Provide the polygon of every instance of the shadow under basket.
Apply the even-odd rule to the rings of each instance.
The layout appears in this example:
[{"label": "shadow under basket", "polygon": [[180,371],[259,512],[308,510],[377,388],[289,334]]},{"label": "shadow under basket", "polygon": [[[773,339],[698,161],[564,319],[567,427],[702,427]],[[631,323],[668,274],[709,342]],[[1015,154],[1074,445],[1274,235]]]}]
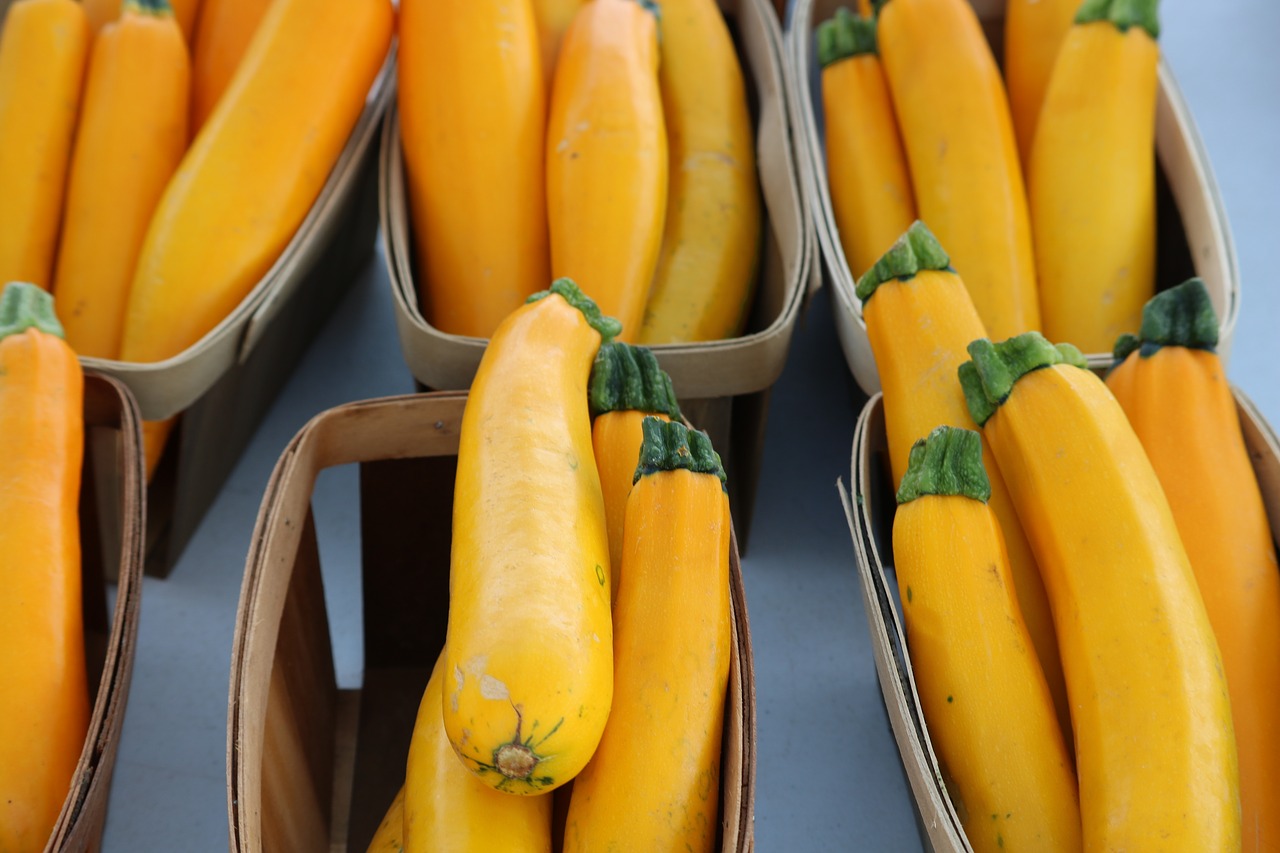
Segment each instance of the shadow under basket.
[{"label": "shadow under basket", "polygon": [[[228,799],[232,851],[365,850],[402,782],[416,712],[433,665],[443,647],[447,622],[453,485],[465,392],[440,392],[353,403],[323,412],[302,429],[283,453],[264,495],[247,564],[237,617],[228,722]],[[338,688],[310,500],[318,474],[328,467],[359,464],[364,643],[363,685],[356,690]],[[755,701],[750,638],[736,542],[732,545],[730,575],[733,622],[730,678],[726,704],[721,780],[722,851],[744,851],[752,849],[755,776]]]}]

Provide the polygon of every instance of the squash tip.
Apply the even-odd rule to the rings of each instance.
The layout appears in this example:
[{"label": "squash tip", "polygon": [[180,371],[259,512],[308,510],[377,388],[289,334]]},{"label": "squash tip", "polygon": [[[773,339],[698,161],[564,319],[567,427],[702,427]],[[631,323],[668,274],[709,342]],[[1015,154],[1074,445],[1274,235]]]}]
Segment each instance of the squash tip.
[{"label": "squash tip", "polygon": [[580,289],[571,278],[561,277],[552,282],[548,289],[531,295],[525,302],[532,303],[554,294],[559,296],[582,313],[591,327],[599,333],[603,343],[608,343],[622,331],[622,323],[615,318],[604,315],[596,303]]},{"label": "squash tip", "polygon": [[65,339],[65,332],[56,314],[53,295],[35,284],[24,282],[9,282],[0,293],[0,339],[35,328],[43,332]]},{"label": "squash tip", "polygon": [[925,270],[951,271],[950,258],[930,229],[920,220],[916,220],[895,242],[857,283],[856,294],[865,305],[879,286],[889,281],[908,279]]}]

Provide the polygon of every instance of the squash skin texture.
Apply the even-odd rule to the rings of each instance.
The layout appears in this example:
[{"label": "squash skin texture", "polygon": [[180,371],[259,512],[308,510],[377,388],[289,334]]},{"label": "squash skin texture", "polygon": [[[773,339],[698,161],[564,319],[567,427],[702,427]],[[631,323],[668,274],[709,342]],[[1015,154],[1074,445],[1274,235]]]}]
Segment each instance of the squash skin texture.
[{"label": "squash skin texture", "polygon": [[[4,566],[5,593],[0,596],[0,623],[5,634],[0,646],[0,817],[0,849],[14,853],[43,852],[66,798],[85,740],[90,713],[84,650],[78,505],[83,449],[83,376],[74,352],[51,330],[29,328],[19,332],[0,331],[0,440],[6,448],[22,448],[22,452],[0,452],[0,552]],[[13,304],[15,285],[9,285],[0,301],[0,326],[5,325],[5,306]],[[52,300],[42,292],[49,312]]]},{"label": "squash skin texture", "polygon": [[719,820],[720,753],[730,654],[729,555],[730,524],[727,495],[716,475],[674,469],[641,476],[628,498],[622,584],[615,610],[615,706],[596,754],[575,780],[565,830],[565,853],[598,850],[669,850],[712,851]]},{"label": "squash skin texture", "polygon": [[537,26],[541,67],[548,98],[558,59],[561,42],[576,13],[586,0],[532,0],[533,8]]},{"label": "squash skin texture", "polygon": [[[863,314],[881,382],[893,482],[900,483],[906,473],[912,444],[940,425],[977,430],[955,376],[959,365],[967,358],[966,345],[986,333],[961,278],[948,267],[945,255],[930,234],[925,249],[937,247],[933,265],[944,269],[917,268],[909,277],[891,277],[864,297]],[[1070,748],[1072,735],[1066,688],[1053,618],[1041,574],[1014,505],[986,439],[982,436],[984,463],[992,491],[990,505],[1002,530],[1020,610],[1054,701],[1063,737]],[[886,268],[878,265],[860,282],[860,295],[871,277]],[[909,272],[917,266],[909,263],[897,271]]]},{"label": "squash skin texture", "polygon": [[191,43],[191,68],[190,125],[193,135],[199,132],[229,84],[244,56],[255,33],[272,0],[203,0],[199,23]]},{"label": "squash skin texture", "polygon": [[1230,706],[1218,648],[1167,501],[1149,461],[1119,405],[1096,376],[1071,364],[1053,364],[1024,374],[983,426],[1038,559],[1053,608],[1072,708],[1085,850],[1143,849],[1158,837],[1167,851],[1224,851],[1241,849],[1238,769]]},{"label": "squash skin texture", "polygon": [[1005,9],[1004,50],[1004,76],[1020,158],[1024,171],[1029,162],[1031,146],[1043,100],[1058,52],[1080,5],[1080,0],[1008,0]]},{"label": "squash skin texture", "polygon": [[[120,19],[129,0],[81,0],[92,32],[95,36],[107,25]],[[180,29],[184,44],[191,44],[201,10],[201,0],[166,0]]]},{"label": "squash skin texture", "polygon": [[404,796],[403,850],[407,853],[434,853],[438,851],[503,851],[507,853],[551,853],[551,795],[518,797],[503,794],[478,779],[456,755],[445,733],[441,713],[444,680],[443,654],[436,662],[420,703],[408,755]]},{"label": "squash skin texture", "polygon": [[1143,306],[1154,294],[1156,245],[1155,124],[1159,47],[1143,27],[1133,26],[1123,33],[1107,20],[1074,25],[1064,40],[1045,96],[1027,171],[1044,334],[1052,340],[1068,340],[1086,352],[1109,352],[1117,335],[1138,330]]},{"label": "squash skin texture", "polygon": [[315,201],[365,105],[365,98],[388,50],[394,20],[388,0],[274,0],[225,95],[189,149],[155,210],[132,285],[121,350],[121,360],[140,363],[162,362],[191,347],[235,309],[277,260]]},{"label": "squash skin texture", "polygon": [[602,335],[559,291],[513,311],[491,338],[473,382],[462,421],[454,502],[448,628],[445,658],[444,725],[455,751],[485,783],[512,794],[544,794],[575,777],[595,751],[609,713],[613,686],[609,556],[602,492],[592,450],[586,383]]},{"label": "squash skin texture", "polygon": [[[1052,698],[1020,612],[999,523],[986,502],[959,494],[926,494],[898,505],[893,525],[893,551],[913,670],[930,736],[958,795],[958,810],[974,853],[1008,850],[1080,851],[1081,822],[1073,763],[1057,719]],[[972,454],[980,470],[982,463],[980,452]],[[981,449],[976,433],[972,444]]]},{"label": "squash skin texture", "polygon": [[623,323],[622,341],[637,339],[661,247],[668,193],[668,149],[662,100],[658,80],[658,25],[654,14],[635,0],[593,0],[580,8],[563,40],[552,89],[546,147],[546,181],[552,274],[571,278],[593,296],[603,312]]},{"label": "squash skin texture", "polygon": [[1041,320],[1036,287],[1036,270],[1025,190],[1003,82],[974,12],[966,0],[889,0],[879,12],[878,31],[880,54],[906,152],[919,217],[929,225],[950,254],[989,333],[997,339],[1039,328]]},{"label": "squash skin texture", "polygon": [[187,148],[189,63],[181,32],[172,14],[146,12],[129,3],[118,20],[107,24],[96,37],[91,53],[73,154],[53,289],[68,342],[80,355],[108,359],[118,358],[128,296],[137,262],[154,209]]},{"label": "squash skin texture", "polygon": [[404,853],[405,848],[403,843],[404,811],[405,788],[402,787],[394,798],[367,849],[367,853]]},{"label": "squash skin texture", "polygon": [[441,4],[423,0],[406,0],[401,4],[398,101],[414,242],[421,262],[418,289],[426,319],[445,333],[487,338],[524,299],[550,282],[545,169],[546,95],[542,79],[536,22],[530,0],[474,0]]},{"label": "squash skin texture", "polygon": [[1238,412],[1219,358],[1212,352],[1179,346],[1163,346],[1147,358],[1135,351],[1107,377],[1106,383],[1119,402],[1152,463],[1168,501],[1197,580],[1222,656],[1231,702],[1232,718],[1238,747],[1244,852],[1273,850],[1280,846],[1280,732],[1274,711],[1280,704],[1280,577],[1273,535],[1240,429]]},{"label": "squash skin texture", "polygon": [[650,345],[720,340],[740,335],[745,326],[754,291],[760,251],[762,214],[756,164],[754,133],[748,108],[743,74],[729,30],[715,0],[663,0],[661,7],[659,80],[669,157],[667,202],[661,248],[637,340]]},{"label": "squash skin texture", "polygon": [[843,252],[854,276],[861,277],[916,219],[915,201],[906,156],[880,58],[875,52],[846,57],[824,67],[821,74],[826,134],[826,163],[832,203]]},{"label": "squash skin texture", "polygon": [[72,0],[20,0],[11,5],[0,28],[0,139],[4,140],[0,148],[0,283],[11,281],[29,282],[47,290],[51,288],[64,193],[91,34],[81,4]]}]

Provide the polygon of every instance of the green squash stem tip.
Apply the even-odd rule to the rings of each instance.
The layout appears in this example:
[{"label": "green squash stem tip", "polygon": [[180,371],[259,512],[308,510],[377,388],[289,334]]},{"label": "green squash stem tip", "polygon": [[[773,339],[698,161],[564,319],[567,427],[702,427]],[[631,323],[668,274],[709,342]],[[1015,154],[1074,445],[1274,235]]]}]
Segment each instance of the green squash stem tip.
[{"label": "green squash stem tip", "polygon": [[1126,334],[1119,337],[1113,350],[1113,355],[1118,365],[1136,350],[1144,357],[1149,357],[1164,346],[1178,346],[1215,352],[1219,339],[1218,319],[1206,286],[1200,278],[1193,278],[1157,294],[1144,305],[1139,335]]},{"label": "green squash stem tip", "polygon": [[651,349],[615,341],[602,345],[598,351],[591,370],[588,389],[588,400],[592,419],[606,412],[629,410],[662,415],[678,420],[681,415],[670,376],[660,366]]},{"label": "green squash stem tip", "polygon": [[895,242],[892,246],[858,282],[855,291],[858,298],[865,304],[880,285],[890,281],[908,279],[925,270],[952,270],[949,257],[937,239],[922,221],[916,220]]},{"label": "green squash stem tip", "polygon": [[35,328],[45,333],[65,338],[64,330],[56,315],[53,295],[35,285],[23,282],[9,282],[0,293],[0,339]]},{"label": "green squash stem tip", "polygon": [[534,293],[525,302],[535,302],[553,294],[559,295],[572,306],[581,311],[588,322],[601,336],[603,344],[609,342],[621,332],[622,324],[614,318],[603,315],[596,303],[583,293],[581,289],[569,278],[559,278],[553,282],[547,290]]},{"label": "green squash stem tip", "polygon": [[1052,344],[1039,333],[1032,331],[995,343],[985,338],[972,341],[967,348],[972,359],[961,364],[958,371],[961,386],[971,415],[979,426],[983,426],[1008,397],[1017,381],[1030,372],[1058,364],[1067,364],[1087,370],[1087,362],[1078,348],[1070,344]]},{"label": "green squash stem tip", "polygon": [[726,488],[726,478],[720,456],[713,448],[709,436],[704,432],[690,429],[678,421],[665,421],[659,418],[650,416],[642,420],[643,437],[638,464],[632,483],[639,481],[641,477],[664,471],[684,469],[697,473],[712,474],[720,480],[722,488]]},{"label": "green squash stem tip", "polygon": [[816,35],[819,64],[821,69],[845,59],[861,55],[877,55],[876,26],[875,19],[857,16],[846,7],[839,7],[831,18],[819,25]]},{"label": "green squash stem tip", "polygon": [[1158,11],[1159,0],[1085,0],[1080,6],[1074,19],[1074,24],[1088,24],[1102,21],[1109,22],[1122,32],[1126,32],[1132,27],[1139,27],[1146,31],[1153,40],[1158,39],[1160,30]]},{"label": "green squash stem tip", "polygon": [[910,449],[908,467],[897,494],[897,502],[901,505],[926,495],[967,497],[986,503],[991,496],[991,485],[983,465],[981,437],[976,431],[949,426],[938,426],[927,436],[916,441]]}]

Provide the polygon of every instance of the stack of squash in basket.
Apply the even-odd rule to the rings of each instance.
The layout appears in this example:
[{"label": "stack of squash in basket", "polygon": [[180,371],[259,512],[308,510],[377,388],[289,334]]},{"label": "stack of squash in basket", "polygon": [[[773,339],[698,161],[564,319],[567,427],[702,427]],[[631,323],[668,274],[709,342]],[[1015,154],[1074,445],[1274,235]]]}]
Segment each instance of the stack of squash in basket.
[{"label": "stack of squash in basket", "polygon": [[648,350],[612,341],[620,327],[569,281],[562,278],[513,313],[494,331],[467,400],[461,426],[453,514],[447,641],[423,694],[406,763],[405,782],[369,849],[522,851],[635,849],[710,851],[718,843],[721,746],[731,653],[730,520],[722,466],[706,435],[682,425],[669,379]]},{"label": "stack of squash in basket", "polygon": [[740,334],[748,314],[760,251],[761,209],[752,127],[743,75],[728,28],[714,0],[485,0],[447,4],[402,0],[400,25],[399,114],[423,317],[448,334],[487,338],[510,311],[553,278],[571,277],[622,323],[625,339],[651,344],[715,340]]},{"label": "stack of squash in basket", "polygon": [[1136,332],[1142,306],[1155,292],[1156,223],[1155,136],[1158,52],[1157,0],[1010,0],[1005,13],[1004,77],[968,0],[876,0],[874,14],[864,0],[862,16],[844,9],[818,29],[829,183],[840,242],[853,275],[861,276],[916,217],[926,222],[955,260],[985,327],[998,339],[1036,329],[1054,340],[1070,340],[1087,353],[1107,353],[1118,334]]},{"label": "stack of squash in basket", "polygon": [[[195,344],[238,306],[284,250],[316,198],[360,113],[390,44],[395,21],[391,0],[254,0],[185,0],[177,5],[182,27],[167,0],[132,0],[84,3],[68,0],[15,0],[0,27],[0,250],[0,281],[22,280],[53,291],[71,345],[80,355],[145,364],[167,360]],[[153,423],[148,432],[148,462],[153,468],[168,427]]]},{"label": "stack of squash in basket", "polygon": [[1280,731],[1267,714],[1280,693],[1280,570],[1265,505],[1252,469],[1230,387],[1215,352],[1219,327],[1207,291],[1197,278],[1161,292],[1146,303],[1139,332],[1116,340],[1115,366],[1104,380],[1089,370],[1078,348],[1029,331],[993,344],[946,250],[918,221],[860,280],[858,289],[883,388],[886,431],[898,502],[893,531],[893,554],[910,655],[925,721],[969,841],[975,850],[1141,849],[1153,839],[1172,839],[1185,850],[1267,850],[1280,838]]}]

